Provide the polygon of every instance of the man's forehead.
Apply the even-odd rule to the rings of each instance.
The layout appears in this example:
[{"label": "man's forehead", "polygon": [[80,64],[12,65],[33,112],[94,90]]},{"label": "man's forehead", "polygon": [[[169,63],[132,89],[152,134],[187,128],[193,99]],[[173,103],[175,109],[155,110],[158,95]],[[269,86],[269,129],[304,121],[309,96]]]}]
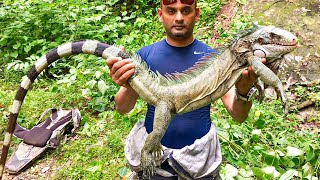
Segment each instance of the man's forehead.
[{"label": "man's forehead", "polygon": [[160,4],[163,5],[161,4],[165,5],[169,5],[177,3],[178,1],[183,4],[191,5],[195,3],[197,1],[195,0],[161,0]]}]

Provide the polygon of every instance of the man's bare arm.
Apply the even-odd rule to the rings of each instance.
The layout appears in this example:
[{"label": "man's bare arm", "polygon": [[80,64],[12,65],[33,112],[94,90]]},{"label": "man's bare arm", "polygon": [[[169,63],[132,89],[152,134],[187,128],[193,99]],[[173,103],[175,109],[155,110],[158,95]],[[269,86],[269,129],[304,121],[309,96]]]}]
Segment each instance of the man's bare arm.
[{"label": "man's bare arm", "polygon": [[115,98],[116,105],[116,109],[120,114],[124,114],[127,113],[133,109],[136,103],[138,96],[138,95],[130,86],[126,87],[122,86],[118,92],[116,93]]},{"label": "man's bare arm", "polygon": [[136,103],[137,97],[138,99],[138,94],[132,89],[128,83],[128,79],[134,74],[134,65],[132,61],[133,60],[127,59],[122,60],[121,58],[117,57],[111,57],[106,60],[106,64],[107,64],[110,70],[110,76],[114,82],[120,86],[120,90],[116,93],[115,97],[116,107],[117,111],[121,114],[124,114],[128,112],[133,109]]}]

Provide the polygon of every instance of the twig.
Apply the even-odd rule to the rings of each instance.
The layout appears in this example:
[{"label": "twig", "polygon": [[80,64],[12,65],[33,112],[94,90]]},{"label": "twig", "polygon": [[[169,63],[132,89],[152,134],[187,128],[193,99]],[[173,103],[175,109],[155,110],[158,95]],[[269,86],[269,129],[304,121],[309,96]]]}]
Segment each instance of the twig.
[{"label": "twig", "polygon": [[315,102],[311,100],[307,100],[298,105],[290,107],[290,111],[300,110],[313,105],[315,104]]}]

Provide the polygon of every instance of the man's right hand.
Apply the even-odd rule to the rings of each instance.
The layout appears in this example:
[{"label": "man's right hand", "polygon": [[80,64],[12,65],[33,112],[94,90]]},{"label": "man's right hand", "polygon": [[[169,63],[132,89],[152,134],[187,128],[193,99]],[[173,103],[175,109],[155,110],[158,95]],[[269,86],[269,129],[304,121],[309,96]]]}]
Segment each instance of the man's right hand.
[{"label": "man's right hand", "polygon": [[106,63],[110,70],[110,76],[114,82],[120,86],[128,87],[128,80],[134,73],[134,64],[132,60],[130,59],[123,59],[119,57],[111,57],[106,60]]},{"label": "man's right hand", "polygon": [[121,86],[114,99],[116,103],[116,107],[117,111],[121,114],[124,114],[128,112],[133,109],[136,103],[138,96],[138,95],[131,87],[128,83],[128,79],[134,74],[134,64],[132,60],[130,59],[123,59],[119,57],[111,57],[106,60],[106,63],[110,70],[110,76],[114,82],[120,86]]}]

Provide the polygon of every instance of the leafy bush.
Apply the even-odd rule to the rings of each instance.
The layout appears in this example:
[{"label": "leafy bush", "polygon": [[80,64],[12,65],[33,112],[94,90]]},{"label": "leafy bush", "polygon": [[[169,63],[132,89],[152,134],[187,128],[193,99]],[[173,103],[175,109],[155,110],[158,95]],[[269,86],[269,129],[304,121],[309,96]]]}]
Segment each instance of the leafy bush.
[{"label": "leafy bush", "polygon": [[[87,39],[94,39],[106,42],[110,44],[125,44],[130,52],[135,46],[135,50],[139,47],[154,41],[157,36],[143,35],[144,34],[152,34],[156,29],[149,29],[151,22],[156,19],[152,15],[155,10],[151,8],[147,8],[143,11],[133,11],[129,13],[123,10],[120,4],[117,9],[112,6],[120,2],[118,0],[105,2],[97,1],[92,2],[88,1],[73,0],[65,1],[60,0],[56,1],[49,1],[37,0],[31,1],[18,0],[14,1],[5,1],[0,7],[0,27],[2,30],[0,33],[0,54],[2,63],[9,63],[7,67],[10,69],[26,71],[38,58],[49,50],[63,43],[74,40]],[[139,9],[141,5],[145,9],[145,3],[141,1],[133,7]],[[57,66],[56,69],[61,69],[61,66],[67,66],[67,60],[61,65]],[[132,31],[133,28],[137,30]]]}]

